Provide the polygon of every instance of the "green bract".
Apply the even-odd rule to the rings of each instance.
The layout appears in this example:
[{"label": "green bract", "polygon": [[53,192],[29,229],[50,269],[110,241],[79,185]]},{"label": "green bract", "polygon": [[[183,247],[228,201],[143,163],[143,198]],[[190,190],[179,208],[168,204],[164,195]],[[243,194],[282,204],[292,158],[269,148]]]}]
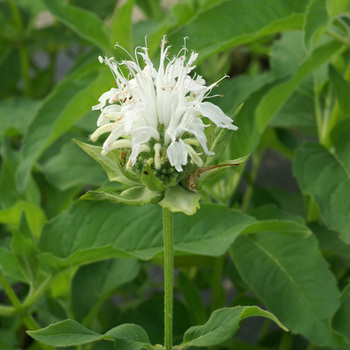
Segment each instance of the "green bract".
[{"label": "green bract", "polygon": [[226,161],[218,165],[213,164],[213,160],[220,158],[230,138],[231,130],[223,130],[217,136],[212,144],[211,151],[216,154],[213,156],[208,156],[203,166],[199,167],[192,163],[188,163],[184,168],[184,172],[178,172],[167,162],[163,163],[160,169],[156,169],[154,163],[154,152],[142,153],[134,167],[127,169],[125,159],[127,150],[122,150],[116,149],[105,155],[101,154],[102,147],[92,145],[76,140],[76,144],[101,165],[111,182],[117,182],[123,185],[117,188],[113,187],[101,188],[97,190],[91,190],[81,197],[84,199],[91,200],[108,200],[117,203],[122,203],[127,205],[140,206],[150,203],[157,204],[157,203],[173,212],[182,212],[188,215],[193,215],[199,207],[200,194],[198,192],[204,181],[214,176],[223,171],[229,166],[234,165],[238,165],[246,160],[248,156]]}]

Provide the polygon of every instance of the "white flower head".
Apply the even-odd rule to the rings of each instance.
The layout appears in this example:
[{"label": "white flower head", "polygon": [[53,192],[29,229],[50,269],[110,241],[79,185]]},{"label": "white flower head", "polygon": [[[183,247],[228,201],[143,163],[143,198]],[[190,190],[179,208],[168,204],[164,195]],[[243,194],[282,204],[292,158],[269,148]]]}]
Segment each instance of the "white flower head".
[{"label": "white flower head", "polygon": [[[203,152],[208,155],[215,154],[208,149],[206,136],[204,130],[206,126],[202,120],[203,116],[207,118],[219,127],[233,130],[237,129],[232,120],[217,106],[205,100],[210,94],[212,89],[217,83],[207,86],[201,76],[189,76],[195,67],[194,62],[199,54],[193,52],[186,58],[187,50],[185,46],[175,57],[169,59],[169,51],[170,47],[164,35],[161,44],[160,61],[158,71],[150,60],[147,47],[137,48],[135,52],[135,59],[130,56],[131,60],[125,60],[118,62],[113,58],[99,57],[100,62],[106,64],[110,68],[115,80],[116,87],[102,94],[97,105],[91,109],[101,111],[97,124],[98,128],[91,136],[91,140],[96,141],[103,133],[110,133],[102,146],[102,154],[106,154],[115,149],[130,149],[127,168],[133,167],[140,157],[140,153],[149,152],[155,170],[159,170],[166,163],[172,167],[178,172],[182,172],[187,164],[194,164],[199,167],[204,164],[200,156]],[[129,73],[127,77],[124,73],[125,67]],[[144,62],[141,67],[139,57]]]}]

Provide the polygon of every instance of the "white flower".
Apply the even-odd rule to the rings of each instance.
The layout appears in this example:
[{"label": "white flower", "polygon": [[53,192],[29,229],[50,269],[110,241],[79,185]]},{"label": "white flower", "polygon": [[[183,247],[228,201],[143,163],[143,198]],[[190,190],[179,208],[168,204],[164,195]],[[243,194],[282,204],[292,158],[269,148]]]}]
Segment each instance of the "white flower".
[{"label": "white flower", "polygon": [[[210,93],[212,89],[217,83],[207,86],[201,76],[194,75],[193,79],[190,74],[195,67],[193,64],[197,57],[197,53],[192,52],[188,60],[185,59],[187,50],[185,46],[172,60],[168,58],[170,46],[166,46],[167,42],[164,36],[161,44],[160,63],[157,71],[148,55],[147,47],[137,49],[135,53],[136,59],[126,60],[118,62],[113,58],[99,57],[100,62],[109,66],[115,79],[116,87],[102,94],[97,105],[91,109],[102,111],[97,122],[98,129],[91,136],[91,141],[96,141],[101,134],[110,133],[103,145],[102,154],[106,154],[114,149],[121,148],[131,148],[131,153],[127,165],[128,169],[134,165],[140,152],[153,152],[155,169],[160,169],[164,156],[161,161],[161,150],[165,149],[164,153],[172,166],[180,173],[189,160],[199,166],[203,165],[201,158],[192,146],[201,147],[207,155],[214,155],[208,150],[206,137],[204,130],[206,126],[201,118],[206,117],[219,127],[234,130],[238,128],[232,124],[233,120],[226,116],[221,109],[212,103],[204,100]],[[145,66],[142,70],[138,60],[138,56],[142,57]],[[128,76],[124,76],[124,66],[129,72]],[[189,139],[189,134],[195,137]]]}]

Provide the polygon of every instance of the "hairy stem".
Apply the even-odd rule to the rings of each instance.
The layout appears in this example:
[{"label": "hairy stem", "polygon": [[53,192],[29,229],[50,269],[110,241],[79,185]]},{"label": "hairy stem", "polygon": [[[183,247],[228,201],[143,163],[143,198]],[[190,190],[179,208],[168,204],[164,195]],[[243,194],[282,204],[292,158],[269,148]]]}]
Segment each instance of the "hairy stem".
[{"label": "hairy stem", "polygon": [[173,233],[173,217],[172,213],[167,209],[163,208],[163,227],[164,249],[164,320],[165,350],[172,350],[172,334],[173,312],[173,294],[174,272],[174,253],[173,248],[174,244]]}]

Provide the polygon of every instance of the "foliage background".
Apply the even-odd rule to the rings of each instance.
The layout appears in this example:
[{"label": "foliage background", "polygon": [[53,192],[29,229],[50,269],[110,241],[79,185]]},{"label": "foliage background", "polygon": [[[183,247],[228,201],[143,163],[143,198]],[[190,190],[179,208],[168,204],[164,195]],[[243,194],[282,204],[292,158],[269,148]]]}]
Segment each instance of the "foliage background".
[{"label": "foliage background", "polygon": [[[249,164],[225,172],[203,187],[201,210],[193,218],[178,214],[175,218],[176,265],[178,269],[175,306],[175,341],[180,342],[184,331],[192,325],[204,323],[211,312],[219,307],[241,305],[262,305],[275,314],[292,332],[277,331],[270,323],[247,323],[238,337],[226,341],[221,347],[231,349],[347,349],[350,345],[350,290],[349,285],[350,195],[350,4],[348,0],[182,0],[165,9],[158,0],[112,1],[9,0],[0,2],[1,83],[0,120],[1,157],[0,170],[0,260],[2,286],[0,313],[0,349],[39,349],[44,346],[30,339],[23,331],[71,317],[99,333],[124,322],[135,322],[146,329],[153,343],[162,343],[162,307],[161,280],[152,277],[161,261],[162,247],[160,209],[153,205],[137,208],[101,202],[95,203],[78,201],[82,194],[107,182],[105,173],[72,142],[73,137],[84,142],[95,128],[97,115],[90,110],[102,92],[110,88],[113,79],[108,69],[98,63],[97,56],[103,54],[126,58],[124,51],[112,49],[116,41],[131,52],[147,38],[150,54],[156,60],[160,39],[166,33],[176,53],[188,35],[188,48],[199,53],[198,72],[210,83],[227,73],[232,77],[221,82],[215,93],[225,95],[215,100],[229,116],[243,101],[245,105],[236,119],[239,130],[233,134],[224,159],[233,159],[252,153]],[[87,344],[83,349],[109,349],[113,345],[103,342]],[[72,66],[63,76],[59,73],[63,56]],[[285,166],[271,169],[269,164],[276,159]],[[255,327],[248,340],[243,330]],[[290,186],[292,171],[298,183]],[[6,281],[13,286],[14,296],[6,287]]]}]

